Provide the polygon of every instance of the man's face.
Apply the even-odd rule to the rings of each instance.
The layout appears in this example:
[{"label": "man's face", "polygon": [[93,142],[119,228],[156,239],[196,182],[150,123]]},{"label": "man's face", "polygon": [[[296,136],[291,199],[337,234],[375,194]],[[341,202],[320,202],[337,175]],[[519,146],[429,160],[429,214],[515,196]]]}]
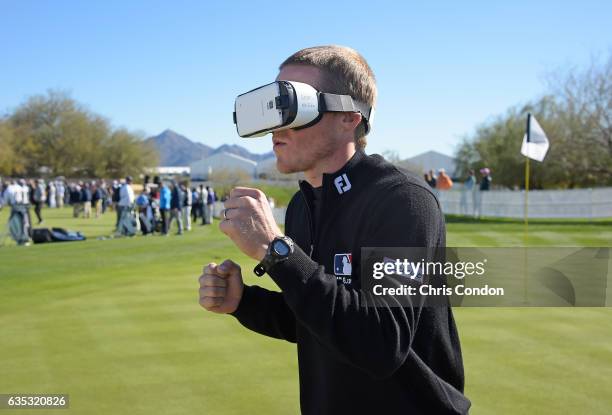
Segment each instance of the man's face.
[{"label": "man's face", "polygon": [[[273,132],[272,139],[274,152],[277,158],[277,168],[283,174],[307,171],[313,169],[317,162],[331,155],[338,145],[342,144],[338,122],[337,114],[326,113],[318,123],[313,126],[299,130],[290,129]],[[303,65],[286,65],[279,73],[276,80],[286,80],[306,83],[321,91],[321,71],[315,67]]]}]

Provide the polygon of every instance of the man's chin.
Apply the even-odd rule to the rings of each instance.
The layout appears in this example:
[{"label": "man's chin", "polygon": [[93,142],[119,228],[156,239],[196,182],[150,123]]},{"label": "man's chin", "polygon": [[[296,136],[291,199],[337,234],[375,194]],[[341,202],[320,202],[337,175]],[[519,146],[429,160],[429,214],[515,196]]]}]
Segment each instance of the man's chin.
[{"label": "man's chin", "polygon": [[278,171],[282,174],[289,174],[299,172],[300,170],[294,166],[289,165],[283,162],[279,159],[277,159],[277,161],[276,166]]}]

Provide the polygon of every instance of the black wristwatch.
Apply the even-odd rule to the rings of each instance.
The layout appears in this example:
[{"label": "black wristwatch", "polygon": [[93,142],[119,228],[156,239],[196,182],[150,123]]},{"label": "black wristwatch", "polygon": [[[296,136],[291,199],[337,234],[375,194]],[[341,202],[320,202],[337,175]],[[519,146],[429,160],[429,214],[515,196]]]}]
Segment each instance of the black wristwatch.
[{"label": "black wristwatch", "polygon": [[294,251],[294,242],[289,237],[281,236],[282,237],[277,237],[269,244],[267,252],[265,256],[259,264],[254,268],[254,272],[257,276],[261,277],[274,265],[287,259]]}]

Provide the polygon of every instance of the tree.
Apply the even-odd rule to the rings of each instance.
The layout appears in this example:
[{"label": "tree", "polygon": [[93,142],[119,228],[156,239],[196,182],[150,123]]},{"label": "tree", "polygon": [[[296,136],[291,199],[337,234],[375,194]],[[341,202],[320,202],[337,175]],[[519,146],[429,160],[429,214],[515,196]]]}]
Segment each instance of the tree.
[{"label": "tree", "polygon": [[29,98],[8,117],[7,123],[13,137],[11,147],[13,154],[11,169],[13,174],[37,176],[43,171],[49,171],[54,175],[63,175],[67,177],[116,177],[139,174],[147,167],[154,167],[157,162],[157,154],[153,148],[144,144],[142,135],[132,133],[124,129],[113,130],[107,119],[89,111],[63,91],[48,91],[46,95],[40,95]]},{"label": "tree", "polygon": [[12,148],[13,144],[13,133],[11,129],[6,121],[0,119],[0,176],[5,175],[11,175],[13,171],[15,162],[15,155]]},{"label": "tree", "polygon": [[572,70],[555,78],[550,93],[521,107],[510,108],[506,113],[478,126],[473,134],[465,138],[457,148],[456,155],[460,175],[465,175],[469,169],[491,168],[495,177],[495,183],[509,188],[524,187],[523,175],[525,159],[519,152],[524,133],[527,113],[532,113],[539,121],[552,143],[549,152],[543,163],[531,163],[530,188],[570,188],[612,184],[612,58],[603,65],[594,63],[584,71]]},{"label": "tree", "polygon": [[106,143],[103,150],[103,165],[107,173],[111,177],[123,177],[129,175],[136,175],[148,168],[156,165],[158,161],[158,156],[155,149],[149,144],[144,143],[143,137],[132,133],[124,129],[119,129],[112,134],[110,138]]},{"label": "tree", "polygon": [[604,62],[594,58],[586,69],[582,71],[573,68],[566,72],[560,72],[549,77],[549,84],[559,98],[562,109],[561,114],[563,123],[566,127],[564,138],[568,145],[573,144],[574,149],[579,146],[584,146],[586,153],[584,157],[574,161],[575,165],[579,166],[585,176],[585,181],[590,184],[605,183],[611,183],[612,179],[612,53]]}]

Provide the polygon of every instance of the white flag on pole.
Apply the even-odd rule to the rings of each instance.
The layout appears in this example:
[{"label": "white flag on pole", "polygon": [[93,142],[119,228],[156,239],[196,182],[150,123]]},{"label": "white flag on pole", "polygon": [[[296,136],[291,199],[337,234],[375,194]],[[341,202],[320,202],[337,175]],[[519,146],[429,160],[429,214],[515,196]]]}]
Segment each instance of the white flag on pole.
[{"label": "white flag on pole", "polygon": [[528,158],[542,162],[544,159],[549,148],[549,140],[541,127],[533,115],[528,114],[526,132],[522,142],[521,153]]}]

